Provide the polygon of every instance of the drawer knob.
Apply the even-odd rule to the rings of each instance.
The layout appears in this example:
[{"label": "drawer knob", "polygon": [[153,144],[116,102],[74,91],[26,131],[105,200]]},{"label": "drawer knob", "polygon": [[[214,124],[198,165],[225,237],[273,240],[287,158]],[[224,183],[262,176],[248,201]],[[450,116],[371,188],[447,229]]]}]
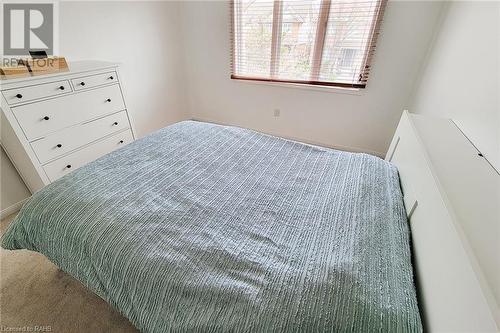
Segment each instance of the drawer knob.
[{"label": "drawer knob", "polygon": [[69,169],[70,167],[71,169],[71,165],[69,164],[65,167]]},{"label": "drawer knob", "polygon": [[60,90],[65,90],[65,87],[64,86],[60,86],[59,89]]},{"label": "drawer knob", "polygon": [[61,148],[62,146],[62,144],[57,144],[56,146],[57,148]]},{"label": "drawer knob", "polygon": [[113,125],[116,125],[114,126],[118,125],[118,122],[114,122]]},{"label": "drawer knob", "polygon": [[22,94],[18,94],[20,93],[16,94],[16,96],[14,96],[20,99],[23,97]]},{"label": "drawer knob", "polygon": [[114,80],[114,77],[112,76],[109,77],[110,80]]},{"label": "drawer knob", "polygon": [[85,86],[85,82],[81,81],[83,82],[80,82],[81,87],[82,86]]},{"label": "drawer knob", "polygon": [[51,118],[48,116],[44,116],[43,118],[44,120],[48,120]]},{"label": "drawer knob", "polygon": [[107,102],[111,102],[111,99],[109,98],[105,101]]},{"label": "drawer knob", "polygon": [[121,140],[120,139],[119,144],[121,144],[125,141]]}]

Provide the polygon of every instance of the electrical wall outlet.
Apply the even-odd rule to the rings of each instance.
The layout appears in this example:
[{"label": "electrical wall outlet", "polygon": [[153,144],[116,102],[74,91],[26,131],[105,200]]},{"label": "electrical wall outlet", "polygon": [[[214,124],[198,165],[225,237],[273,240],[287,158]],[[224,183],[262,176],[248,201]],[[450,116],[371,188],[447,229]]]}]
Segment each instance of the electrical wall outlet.
[{"label": "electrical wall outlet", "polygon": [[280,109],[274,109],[274,117],[279,117],[280,115]]}]

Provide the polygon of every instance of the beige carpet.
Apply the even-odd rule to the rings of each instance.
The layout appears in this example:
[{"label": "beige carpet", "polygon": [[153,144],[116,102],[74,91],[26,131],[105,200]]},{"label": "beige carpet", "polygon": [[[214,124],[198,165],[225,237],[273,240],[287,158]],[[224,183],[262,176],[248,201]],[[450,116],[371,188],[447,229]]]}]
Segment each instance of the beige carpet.
[{"label": "beige carpet", "polygon": [[[23,327],[36,331],[36,326],[49,326],[52,332],[137,332],[130,322],[118,313],[100,298],[88,290],[76,280],[59,269],[42,255],[34,252],[24,250],[10,251],[0,249],[0,330],[5,330],[12,327],[18,328]],[[12,214],[0,223],[0,233],[3,233],[14,217]]]}]

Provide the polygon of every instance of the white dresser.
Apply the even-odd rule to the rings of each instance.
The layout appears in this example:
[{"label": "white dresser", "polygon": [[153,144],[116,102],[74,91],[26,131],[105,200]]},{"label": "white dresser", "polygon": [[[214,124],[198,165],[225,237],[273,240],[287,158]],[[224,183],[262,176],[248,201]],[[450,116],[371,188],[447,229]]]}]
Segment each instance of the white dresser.
[{"label": "white dresser", "polygon": [[80,167],[134,140],[135,132],[124,99],[120,76],[117,64],[98,61],[82,61],[69,63],[70,71],[39,76],[0,80],[1,98],[1,144],[31,192],[35,191]]}]

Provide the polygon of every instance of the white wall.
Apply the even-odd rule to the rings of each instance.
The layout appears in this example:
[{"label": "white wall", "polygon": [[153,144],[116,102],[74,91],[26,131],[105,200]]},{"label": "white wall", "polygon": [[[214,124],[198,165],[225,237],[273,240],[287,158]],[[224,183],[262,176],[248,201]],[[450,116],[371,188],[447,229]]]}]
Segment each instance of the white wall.
[{"label": "white wall", "polygon": [[61,2],[59,8],[60,53],[71,60],[81,60],[88,59],[114,61],[122,63],[121,75],[124,80],[125,97],[140,136],[175,122],[188,118],[185,105],[186,98],[183,83],[183,59],[180,49],[181,36],[180,29],[179,2],[169,1],[113,1],[109,2],[99,1]]},{"label": "white wall", "polygon": [[500,169],[500,107],[499,100],[500,84],[500,2],[453,1],[446,6],[442,19],[442,23],[429,54],[427,62],[422,71],[422,75],[410,110],[417,113],[434,115],[453,119],[478,148],[499,171]]},{"label": "white wall", "polygon": [[[442,2],[415,1],[390,1],[388,5],[368,87],[357,95],[239,82],[230,79],[229,7],[226,1],[183,2],[181,9],[185,47],[187,84],[189,91],[189,110],[192,116],[199,119],[232,124],[248,127],[273,134],[335,147],[371,152],[384,156],[403,109],[408,101],[419,67],[428,47],[442,6]],[[272,111],[277,108],[281,110],[281,116],[274,119]]]},{"label": "white wall", "polygon": [[[412,90],[415,96],[412,110],[424,113],[433,110],[452,112],[467,103],[457,101],[455,96],[471,96],[464,110],[474,108],[476,112],[462,112],[453,118],[464,124],[465,132],[475,133],[482,150],[490,157],[494,155],[494,137],[500,121],[494,119],[491,105],[498,105],[498,81],[492,82],[497,75],[490,75],[498,65],[493,54],[481,54],[499,27],[485,26],[497,12],[485,8],[496,4],[485,4],[473,8],[473,4],[460,2],[451,4],[437,40],[427,66],[422,65],[439,20],[444,3],[429,1],[389,1],[368,87],[356,94],[239,82],[229,79],[229,9],[226,1],[183,2],[165,1],[156,2],[140,1],[74,1],[59,3],[60,53],[71,60],[86,59],[97,59],[121,62],[127,102],[141,136],[169,124],[189,117],[244,126],[274,134],[329,146],[384,155],[403,108],[408,107]],[[462,82],[462,77],[458,77],[457,64],[472,58],[480,70],[476,73],[468,73],[467,84],[444,87],[438,83],[444,76],[436,73],[447,71],[450,83]],[[418,89],[414,87],[420,68],[425,68],[425,74]],[[274,109],[282,110],[279,119],[273,116]],[[481,34],[469,31],[478,25]],[[455,60],[453,64],[446,63],[448,58]],[[0,184],[3,196],[6,185]],[[462,66],[467,69],[473,60]],[[430,108],[438,101],[440,107]],[[478,73],[486,73],[484,78]]]},{"label": "white wall", "polygon": [[15,205],[28,197],[31,194],[24,184],[14,167],[11,163],[4,151],[3,148],[0,148],[0,210],[3,214],[13,212],[8,209],[10,208],[14,208]]},{"label": "white wall", "polygon": [[[114,1],[110,2],[92,1],[64,2],[59,3],[59,52],[70,60],[94,59],[119,62],[123,64],[121,72],[124,85],[126,102],[134,120],[139,137],[172,123],[188,118],[183,80],[183,61],[180,30],[179,2],[166,1],[160,2],[139,1],[135,2],[125,1]],[[2,167],[2,175],[0,182],[1,209],[5,209],[30,195],[6,156],[2,151],[1,159]]]}]

